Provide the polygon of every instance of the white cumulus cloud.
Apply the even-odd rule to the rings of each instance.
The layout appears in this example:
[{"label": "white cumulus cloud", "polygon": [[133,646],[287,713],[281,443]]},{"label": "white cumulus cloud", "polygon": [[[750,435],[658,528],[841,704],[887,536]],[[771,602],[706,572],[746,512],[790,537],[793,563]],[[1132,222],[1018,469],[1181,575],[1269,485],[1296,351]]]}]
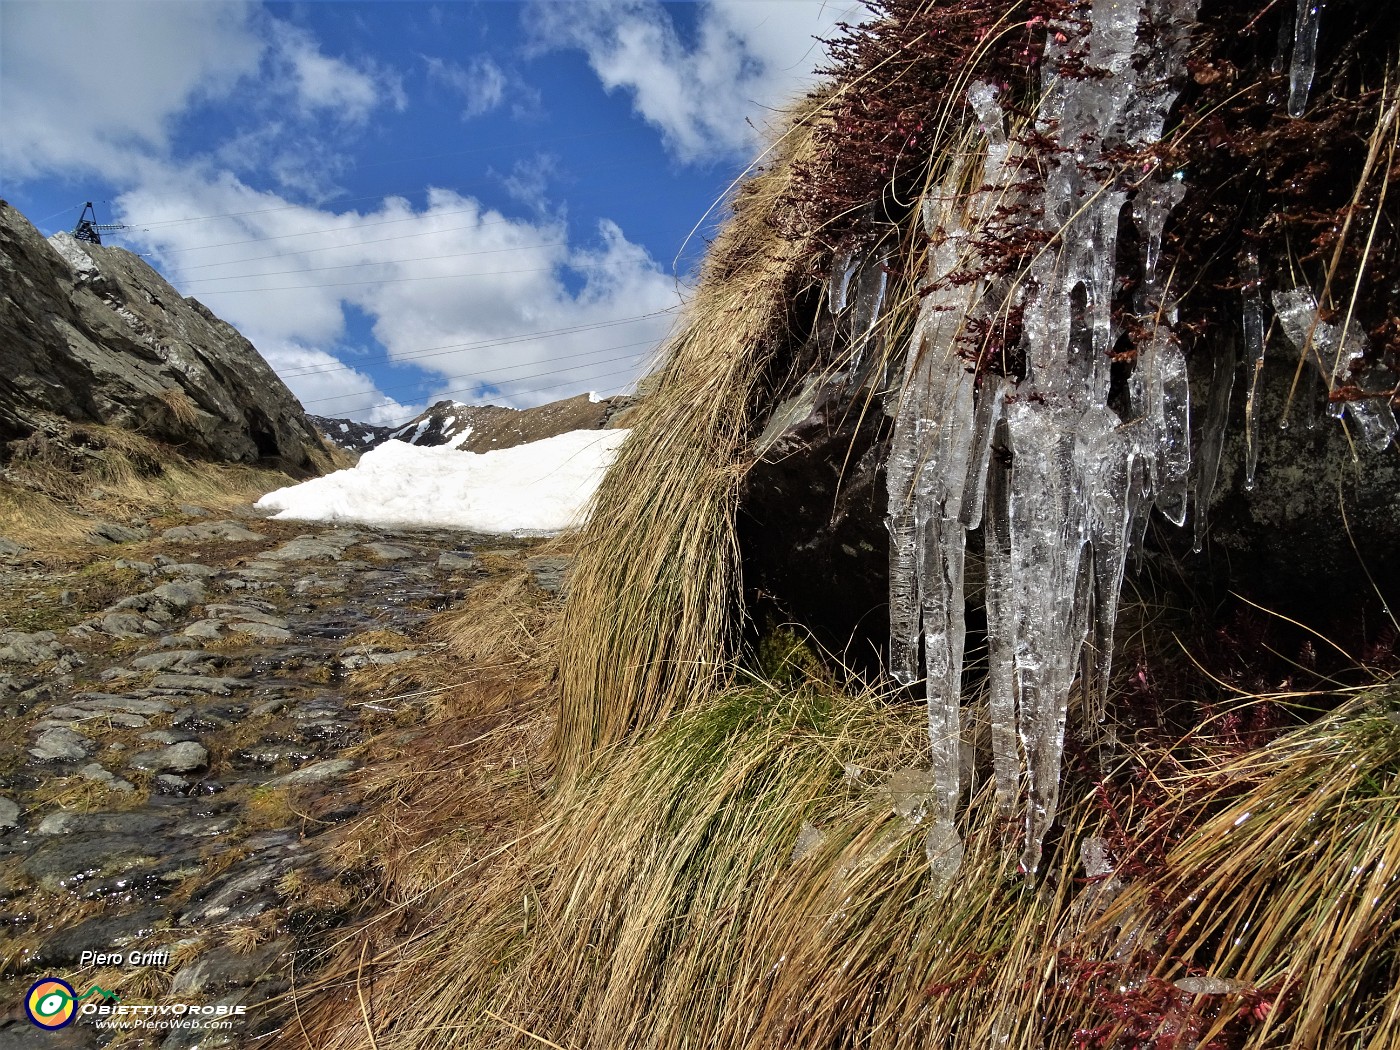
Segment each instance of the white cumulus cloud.
[{"label": "white cumulus cloud", "polygon": [[[124,193],[117,203],[121,219],[140,226],[129,233],[185,294],[193,295],[245,333],[266,355],[311,412],[386,423],[412,415],[420,403],[400,400],[426,373],[432,388],[428,401],[441,397],[529,406],[590,389],[606,394],[626,388],[644,371],[655,346],[668,330],[682,296],[673,279],[614,223],[605,222],[576,242],[560,218],[514,218],[449,190],[432,190],[421,209],[400,198],[387,198],[372,210],[340,212],[290,203],[273,192],[255,190],[228,176],[202,181],[195,172]],[[346,339],[350,309],[371,318],[373,335],[403,370],[404,379],[375,385]],[[199,214],[221,216],[210,221],[179,221]]]},{"label": "white cumulus cloud", "polygon": [[637,114],[660,130],[672,153],[687,162],[750,154],[775,113],[811,86],[823,53],[815,38],[832,36],[839,21],[857,22],[866,11],[858,5],[832,0],[707,0],[698,6],[696,40],[688,45],[659,0],[591,0],[587,3],[560,4],[537,0],[529,9],[533,30],[542,48],[580,48],[605,89],[628,91]]},{"label": "white cumulus cloud", "polygon": [[266,46],[256,24],[255,12],[244,3],[157,3],[108,0],[98,3],[55,3],[44,0],[7,0],[0,4],[0,116],[5,128],[0,140],[0,166],[10,178],[63,170],[87,170],[119,175],[131,172],[136,150],[163,152],[168,146],[173,120],[197,100],[227,94],[241,78],[256,73]]}]

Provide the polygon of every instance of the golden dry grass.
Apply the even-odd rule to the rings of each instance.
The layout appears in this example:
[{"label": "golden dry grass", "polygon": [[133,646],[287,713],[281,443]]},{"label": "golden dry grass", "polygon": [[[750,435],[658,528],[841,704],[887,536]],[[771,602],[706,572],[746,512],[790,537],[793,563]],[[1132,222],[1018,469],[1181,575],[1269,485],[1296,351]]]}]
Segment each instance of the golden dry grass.
[{"label": "golden dry grass", "polygon": [[[889,774],[920,759],[923,713],[809,679],[784,690],[757,682],[735,686],[672,716],[601,769],[542,801],[542,711],[505,703],[513,718],[465,733],[450,721],[431,734],[436,750],[405,746],[403,765],[382,771],[372,841],[386,872],[387,908],[342,948],[319,1005],[307,1003],[287,1045],[388,1050],[542,1046],[630,1048],[731,1047],[1103,1047],[1204,1045],[1223,1032],[1231,1047],[1395,1046],[1393,981],[1400,957],[1394,828],[1400,820],[1400,719],[1395,692],[1382,690],[1260,752],[1210,766],[1210,782],[1183,775],[1158,807],[1195,830],[1154,870],[1115,856],[1122,878],[1085,880],[1078,849],[1089,836],[1109,836],[1117,818],[1082,780],[1067,791],[1061,845],[1043,882],[1017,876],[1009,835],[984,780],[976,786],[966,823],[967,860],[951,885],[938,885],[924,856],[922,830],[892,813]],[[1186,977],[1231,981],[1226,992],[1199,993]]]},{"label": "golden dry grass", "polygon": [[178,426],[183,427],[192,426],[198,419],[198,408],[187,392],[180,387],[168,387],[160,390],[156,396],[163,403]]},{"label": "golden dry grass", "polygon": [[214,464],[186,459],[169,447],[117,428],[90,425],[80,428],[92,448],[75,460],[70,450],[40,435],[30,439],[8,464],[6,476],[0,483],[0,533],[43,556],[64,557],[82,542],[97,520],[133,521],[173,509],[179,503],[197,504],[215,513],[225,513],[293,480],[271,468],[230,464]]},{"label": "golden dry grass", "polygon": [[713,684],[723,672],[736,623],[734,606],[738,564],[734,525],[742,459],[767,358],[782,342],[793,275],[814,250],[808,241],[778,237],[775,226],[796,166],[812,160],[814,124],[823,110],[817,101],[802,103],[768,160],[769,169],[750,180],[734,205],[734,214],[713,247],[689,314],[663,350],[663,360],[631,422],[633,430],[596,496],[596,510],[582,535],[560,639],[562,695],[557,741],[565,775],[574,775],[636,727],[650,725]]}]

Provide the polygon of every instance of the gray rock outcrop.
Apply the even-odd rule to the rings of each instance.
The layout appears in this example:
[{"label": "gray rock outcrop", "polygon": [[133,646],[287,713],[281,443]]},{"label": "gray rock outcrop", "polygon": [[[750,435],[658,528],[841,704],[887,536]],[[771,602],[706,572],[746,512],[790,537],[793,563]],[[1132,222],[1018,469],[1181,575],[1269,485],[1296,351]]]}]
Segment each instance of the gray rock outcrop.
[{"label": "gray rock outcrop", "polygon": [[190,455],[232,463],[274,458],[291,469],[309,465],[311,453],[324,448],[296,399],[247,339],[193,298],[184,298],[145,262],[124,249],[81,242],[62,232],[47,241],[13,206],[0,203],[0,441],[15,441],[64,421],[112,425],[174,445]]}]

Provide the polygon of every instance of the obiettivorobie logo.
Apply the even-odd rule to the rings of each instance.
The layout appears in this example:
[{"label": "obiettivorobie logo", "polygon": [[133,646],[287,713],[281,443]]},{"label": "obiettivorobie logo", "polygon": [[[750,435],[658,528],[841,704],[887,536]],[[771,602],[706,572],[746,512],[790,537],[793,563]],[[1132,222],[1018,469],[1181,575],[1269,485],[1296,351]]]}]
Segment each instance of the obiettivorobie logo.
[{"label": "obiettivorobie logo", "polygon": [[121,1002],[115,993],[107,991],[94,984],[79,996],[70,984],[60,978],[46,977],[33,984],[26,997],[25,1006],[27,1016],[34,1025],[49,1030],[61,1029],[72,1023],[77,1014],[77,1003],[92,996],[100,996],[104,1001]]}]

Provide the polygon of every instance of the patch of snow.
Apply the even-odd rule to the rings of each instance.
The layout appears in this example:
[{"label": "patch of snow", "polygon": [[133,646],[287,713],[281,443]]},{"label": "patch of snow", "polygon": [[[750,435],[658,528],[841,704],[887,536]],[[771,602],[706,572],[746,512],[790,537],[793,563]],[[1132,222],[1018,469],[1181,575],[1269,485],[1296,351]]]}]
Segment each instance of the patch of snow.
[{"label": "patch of snow", "polygon": [[364,454],[355,467],[269,493],[257,502],[257,508],[274,512],[275,519],[350,522],[385,527],[406,526],[445,527],[492,533],[545,536],[582,523],[595,491],[629,431],[622,430],[572,432],[517,447],[477,454],[444,447],[425,447],[390,441]]},{"label": "patch of snow", "polygon": [[464,444],[468,441],[474,432],[472,426],[466,426],[459,435],[456,435],[450,446],[454,449],[461,449]]},{"label": "patch of snow", "polygon": [[594,404],[601,403],[604,399],[599,396],[595,391],[589,391],[587,395],[589,402]]}]

